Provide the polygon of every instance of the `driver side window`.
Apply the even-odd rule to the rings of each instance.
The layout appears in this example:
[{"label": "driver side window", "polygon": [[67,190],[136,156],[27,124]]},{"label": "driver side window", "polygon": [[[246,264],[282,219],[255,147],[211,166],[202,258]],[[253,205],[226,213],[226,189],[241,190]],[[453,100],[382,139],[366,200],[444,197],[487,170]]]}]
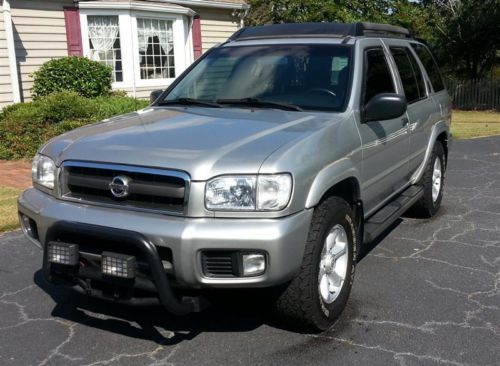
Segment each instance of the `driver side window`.
[{"label": "driver side window", "polygon": [[395,93],[396,91],[392,75],[384,52],[382,48],[373,48],[365,51],[365,66],[364,89],[364,94],[363,103],[365,104],[371,100],[376,95],[382,93]]}]

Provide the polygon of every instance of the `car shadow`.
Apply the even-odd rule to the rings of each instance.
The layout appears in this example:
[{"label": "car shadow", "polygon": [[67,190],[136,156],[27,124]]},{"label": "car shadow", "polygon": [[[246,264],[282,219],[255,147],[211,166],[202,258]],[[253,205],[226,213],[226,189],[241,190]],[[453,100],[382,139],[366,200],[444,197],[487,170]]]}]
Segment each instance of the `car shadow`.
[{"label": "car shadow", "polygon": [[51,313],[52,316],[80,324],[134,338],[148,340],[164,345],[174,345],[183,341],[190,340],[204,332],[246,332],[251,331],[269,322],[269,312],[256,291],[253,299],[239,291],[225,292],[219,300],[201,312],[188,314],[187,316],[176,316],[169,314],[162,306],[133,306],[121,304],[115,302],[92,298],[81,295],[65,287],[53,285],[44,280],[41,270],[35,273],[34,282],[38,286],[51,297],[56,304]]},{"label": "car shadow", "polygon": [[[217,300],[206,309],[198,313],[193,313],[186,316],[174,316],[165,311],[162,306],[131,306],[103,300],[86,297],[64,287],[52,285],[43,278],[42,271],[38,270],[34,276],[34,283],[51,297],[56,304],[51,313],[52,316],[67,320],[76,323],[133,338],[148,340],[163,345],[174,345],[184,341],[191,340],[203,332],[248,332],[265,325],[285,330],[304,333],[299,329],[294,328],[283,323],[272,313],[268,296],[264,290],[255,290],[251,289],[243,290],[221,291],[212,294]],[[399,219],[388,228],[374,241],[363,246],[358,256],[358,262],[362,260],[396,228],[403,220]],[[351,303],[342,316],[345,321],[355,309]]]},{"label": "car shadow", "polygon": [[357,258],[358,264],[362,260],[374,249],[394,230],[403,222],[403,218],[399,218],[390,225],[377,237],[371,242],[367,243],[363,243]]}]

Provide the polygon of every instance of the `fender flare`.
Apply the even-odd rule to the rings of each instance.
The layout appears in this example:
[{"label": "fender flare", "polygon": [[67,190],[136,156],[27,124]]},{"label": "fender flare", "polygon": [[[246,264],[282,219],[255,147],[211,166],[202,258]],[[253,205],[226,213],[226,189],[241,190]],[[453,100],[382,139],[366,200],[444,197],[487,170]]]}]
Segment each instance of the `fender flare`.
[{"label": "fender flare", "polygon": [[412,175],[410,179],[411,184],[416,184],[419,182],[423,175],[428,162],[431,157],[434,146],[438,136],[445,131],[449,139],[449,128],[445,121],[441,120],[434,125],[432,129],[426,150],[425,154],[424,159],[420,165],[417,169]]},{"label": "fender flare", "polygon": [[347,157],[336,161],[325,167],[317,174],[312,183],[307,197],[305,207],[310,208],[316,206],[327,191],[336,184],[346,179],[351,178],[355,178],[359,184],[360,180],[360,176],[359,172],[355,167],[353,161]]}]

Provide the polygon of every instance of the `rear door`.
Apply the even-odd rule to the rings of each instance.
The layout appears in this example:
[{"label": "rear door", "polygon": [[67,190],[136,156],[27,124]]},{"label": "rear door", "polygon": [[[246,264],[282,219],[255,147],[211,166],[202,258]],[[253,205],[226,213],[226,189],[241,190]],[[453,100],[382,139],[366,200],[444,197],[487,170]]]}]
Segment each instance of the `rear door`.
[{"label": "rear door", "polygon": [[[363,156],[362,184],[365,213],[369,215],[396,193],[402,190],[407,181],[408,172],[409,139],[406,117],[404,116],[393,119],[360,123],[359,128],[362,142]],[[382,93],[402,93],[400,87],[396,81],[394,71],[390,66],[387,53],[381,41],[376,39],[368,39],[359,42],[362,46],[363,73],[360,103],[360,111],[376,95]]]},{"label": "rear door", "polygon": [[[433,120],[433,124],[439,121],[445,121],[448,125],[451,121],[451,116],[452,108],[451,99],[447,91],[441,74],[438,66],[436,62],[428,48],[422,44],[414,42],[410,44],[421,66],[426,79],[427,89],[435,105],[435,108],[432,120]],[[428,142],[432,128],[432,126],[423,126],[423,130],[412,139],[416,144],[420,144]]]},{"label": "rear door", "polygon": [[398,72],[400,81],[404,91],[408,103],[407,116],[409,123],[410,136],[409,137],[409,171],[408,182],[411,175],[420,165],[423,162],[432,126],[440,119],[439,109],[436,105],[431,95],[431,91],[427,77],[424,73],[421,65],[414,53],[411,46],[407,41],[397,40],[386,40],[385,42],[389,49],[392,57],[392,61]]}]

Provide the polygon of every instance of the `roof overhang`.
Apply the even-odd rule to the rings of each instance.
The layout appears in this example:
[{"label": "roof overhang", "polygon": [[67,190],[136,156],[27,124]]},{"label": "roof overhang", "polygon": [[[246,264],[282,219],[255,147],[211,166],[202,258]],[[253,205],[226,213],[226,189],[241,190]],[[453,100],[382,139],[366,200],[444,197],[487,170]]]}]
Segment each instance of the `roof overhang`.
[{"label": "roof overhang", "polygon": [[179,14],[192,15],[197,14],[192,10],[184,6],[189,6],[211,8],[225,9],[242,10],[249,8],[248,4],[226,2],[222,1],[202,0],[155,0],[154,2],[144,1],[87,1],[81,0],[77,2],[80,9],[100,9],[131,10],[154,11],[171,11]]},{"label": "roof overhang", "polygon": [[196,12],[189,8],[171,3],[154,3],[127,1],[79,1],[78,6],[81,9],[101,9],[124,10],[149,11],[164,12],[168,12],[190,16],[196,15]]},{"label": "roof overhang", "polygon": [[[249,4],[235,3],[221,1],[203,0],[173,0],[173,2],[184,5],[199,7],[221,8],[224,9],[241,9],[243,10],[249,8]],[[167,0],[159,0],[162,1],[169,1]]]}]

